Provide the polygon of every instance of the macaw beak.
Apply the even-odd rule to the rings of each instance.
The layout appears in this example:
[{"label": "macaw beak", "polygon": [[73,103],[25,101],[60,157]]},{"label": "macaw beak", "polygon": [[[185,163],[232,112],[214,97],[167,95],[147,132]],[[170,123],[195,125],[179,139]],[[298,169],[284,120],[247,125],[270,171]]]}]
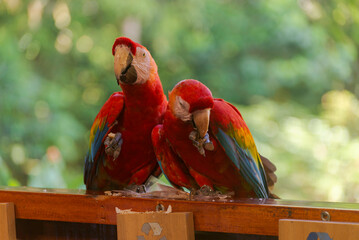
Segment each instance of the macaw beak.
[{"label": "macaw beak", "polygon": [[115,74],[117,81],[118,84],[123,83],[130,84],[134,83],[137,79],[137,74],[135,69],[133,65],[132,66],[133,56],[129,48],[125,46],[120,46],[116,48],[114,58],[114,68]]},{"label": "macaw beak", "polygon": [[195,126],[196,127],[200,138],[204,138],[207,132],[208,132],[210,115],[210,110],[212,110],[208,108],[203,110],[198,110],[194,112],[193,113],[193,119]]}]

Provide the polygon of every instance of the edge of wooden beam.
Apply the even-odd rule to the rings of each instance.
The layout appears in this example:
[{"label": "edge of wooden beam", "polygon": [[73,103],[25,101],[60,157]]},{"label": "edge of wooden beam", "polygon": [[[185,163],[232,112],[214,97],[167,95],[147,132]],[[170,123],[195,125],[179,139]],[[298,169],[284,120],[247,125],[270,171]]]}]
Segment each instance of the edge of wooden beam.
[{"label": "edge of wooden beam", "polygon": [[[162,204],[166,209],[170,204],[174,212],[193,212],[195,230],[200,231],[219,232],[264,235],[278,236],[278,225],[279,219],[288,219],[321,220],[321,213],[326,210],[330,215],[332,221],[353,222],[359,222],[359,209],[341,209],[336,206],[334,209],[331,204],[320,203],[320,207],[314,206],[313,202],[309,202],[307,206],[284,203],[282,201],[270,200],[266,200],[262,201],[253,199],[249,199],[237,202],[208,202],[177,200],[138,198],[129,198],[113,196],[84,194],[48,193],[50,192],[28,192],[22,191],[0,190],[0,202],[13,202],[15,206],[16,218],[51,221],[90,223],[116,225],[116,213],[115,208],[126,209],[130,209],[141,212],[148,211],[155,211],[157,204]],[[353,204],[353,208],[359,208],[359,204]]]}]

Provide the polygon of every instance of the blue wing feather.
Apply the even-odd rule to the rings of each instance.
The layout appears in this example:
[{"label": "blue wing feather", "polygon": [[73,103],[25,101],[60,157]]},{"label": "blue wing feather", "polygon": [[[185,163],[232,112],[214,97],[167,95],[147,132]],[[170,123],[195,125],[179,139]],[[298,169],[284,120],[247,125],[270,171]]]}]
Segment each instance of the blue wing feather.
[{"label": "blue wing feather", "polygon": [[[101,159],[101,161],[95,161],[96,155],[98,153],[100,153],[100,147],[102,146],[103,140],[107,133],[109,129],[107,122],[102,130],[98,127],[93,141],[87,154],[86,153],[85,161],[84,182],[92,182],[92,177],[97,174],[98,167],[98,163],[101,162],[104,156],[103,154],[100,154],[102,155],[97,157]],[[91,175],[92,174],[90,174],[93,169],[95,169],[95,173]]]},{"label": "blue wing feather", "polygon": [[268,198],[268,192],[266,180],[264,175],[263,170],[260,166],[258,167],[254,160],[249,151],[244,149],[240,147],[236,141],[225,133],[222,129],[218,129],[216,136],[218,140],[224,149],[227,155],[231,160],[237,167],[244,178],[251,186],[256,194],[260,198]]},{"label": "blue wing feather", "polygon": [[114,92],[105,103],[101,109],[96,117],[91,129],[90,138],[89,149],[85,157],[84,174],[84,182],[88,188],[97,188],[93,184],[93,180],[98,174],[99,166],[105,158],[104,145],[103,143],[109,131],[111,131],[113,124],[119,116],[123,109],[124,105],[124,97],[122,92]]}]

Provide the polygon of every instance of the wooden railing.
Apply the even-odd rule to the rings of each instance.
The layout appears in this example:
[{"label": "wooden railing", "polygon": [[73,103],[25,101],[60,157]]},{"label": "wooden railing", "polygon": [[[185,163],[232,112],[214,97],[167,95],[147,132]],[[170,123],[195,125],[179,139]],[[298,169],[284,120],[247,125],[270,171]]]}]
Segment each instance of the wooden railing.
[{"label": "wooden railing", "polygon": [[[171,205],[174,212],[193,212],[196,235],[196,239],[233,239],[243,239],[268,239],[277,239],[278,233],[278,223],[280,219],[322,220],[322,218],[333,221],[346,222],[359,222],[359,204],[332,203],[322,202],[302,202],[298,201],[245,199],[225,202],[212,202],[139,198],[132,198],[94,194],[87,194],[82,190],[41,189],[27,188],[15,188],[1,187],[0,192],[0,202],[12,202],[15,206],[16,227],[17,237],[23,239],[116,239],[116,215],[115,208],[128,209],[135,211],[154,211],[159,203],[166,208]],[[226,233],[219,236],[219,233]]]}]

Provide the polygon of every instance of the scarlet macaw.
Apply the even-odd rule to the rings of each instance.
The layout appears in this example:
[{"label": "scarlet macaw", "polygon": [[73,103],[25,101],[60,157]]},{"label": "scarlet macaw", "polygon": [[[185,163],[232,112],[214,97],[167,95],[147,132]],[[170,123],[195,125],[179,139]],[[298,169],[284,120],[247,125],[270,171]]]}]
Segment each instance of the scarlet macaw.
[{"label": "scarlet macaw", "polygon": [[214,99],[209,89],[203,84],[196,80],[189,79],[179,82],[169,94],[169,101],[163,123],[156,126],[152,132],[152,140],[158,161],[166,177],[174,186],[195,189],[206,185],[215,190],[219,190],[226,193],[234,190],[236,197],[249,197],[268,198],[270,195],[267,184],[267,180],[260,156],[257,151],[253,138],[239,111],[232,105],[222,99]]},{"label": "scarlet macaw", "polygon": [[156,124],[162,122],[167,103],[157,71],[157,66],[149,51],[144,47],[128,38],[120,37],[115,40],[112,50],[114,57],[114,66],[115,74],[118,84],[122,87],[122,92],[114,92],[105,103],[96,117],[90,132],[89,150],[85,158],[84,181],[88,190],[100,190],[119,189],[131,184],[139,185],[145,182],[149,175],[158,169],[159,170],[151,141],[151,131]]}]

